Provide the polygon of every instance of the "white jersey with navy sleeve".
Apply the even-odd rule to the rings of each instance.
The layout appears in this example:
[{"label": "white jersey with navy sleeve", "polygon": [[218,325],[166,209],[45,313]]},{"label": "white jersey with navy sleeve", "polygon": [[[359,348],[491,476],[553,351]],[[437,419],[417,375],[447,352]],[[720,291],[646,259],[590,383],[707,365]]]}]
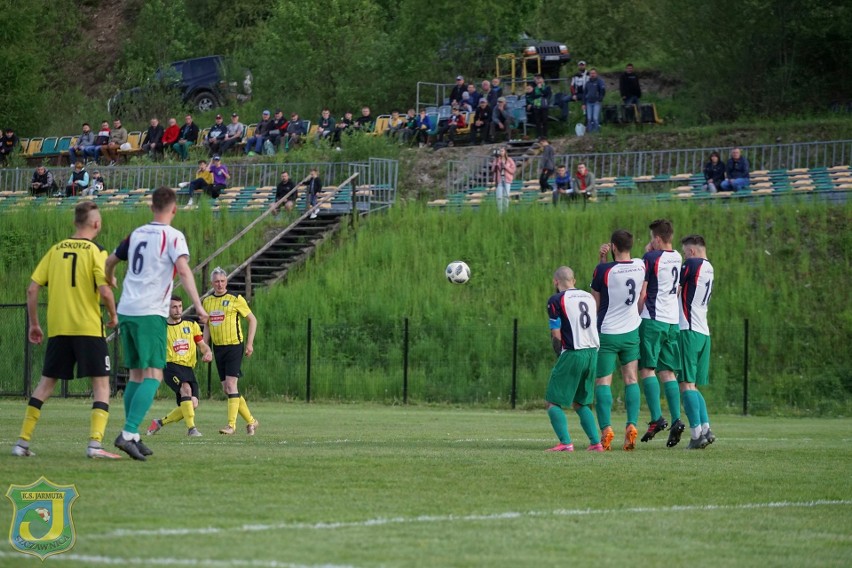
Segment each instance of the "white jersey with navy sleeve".
[{"label": "white jersey with navy sleeve", "polygon": [[550,329],[561,329],[562,351],[592,348],[598,349],[600,345],[597,328],[597,321],[594,298],[587,292],[577,289],[571,289],[552,295],[548,302],[548,312],[550,323]]},{"label": "white jersey with navy sleeve", "polygon": [[117,248],[114,253],[119,259],[128,261],[128,268],[123,283],[121,295],[117,310],[119,314],[131,316],[158,315],[168,317],[174,277],[176,273],[175,264],[179,257],[190,255],[184,234],[171,226],[159,223],[150,223],[134,230]]},{"label": "white jersey with navy sleeve", "polygon": [[679,324],[679,317],[678,298],[677,294],[682,260],[681,253],[672,250],[662,251],[655,250],[645,254],[643,258],[646,270],[645,281],[647,282],[646,297],[641,317],[670,324]]},{"label": "white jersey with navy sleeve", "polygon": [[633,259],[628,261],[620,261],[601,263],[595,268],[591,288],[601,296],[597,310],[598,322],[598,331],[603,334],[622,334],[631,332],[637,329],[642,321],[636,304],[645,278],[645,265],[641,259]]},{"label": "white jersey with navy sleeve", "polygon": [[713,266],[708,260],[700,258],[690,258],[685,261],[681,273],[680,314],[679,329],[684,330],[691,330],[706,335],[710,335],[707,315],[709,303],[712,293],[714,274]]}]

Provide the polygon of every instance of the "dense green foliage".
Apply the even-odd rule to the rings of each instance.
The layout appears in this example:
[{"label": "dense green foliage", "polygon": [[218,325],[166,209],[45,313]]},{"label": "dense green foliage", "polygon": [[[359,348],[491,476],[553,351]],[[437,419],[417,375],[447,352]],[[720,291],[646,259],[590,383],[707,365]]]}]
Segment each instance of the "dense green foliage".
[{"label": "dense green foliage", "polygon": [[[474,410],[248,402],[261,425],[255,437],[247,438],[242,428],[230,438],[215,433],[227,417],[224,401],[201,401],[195,417],[203,438],[186,438],[183,423],[172,424],[143,441],[155,452],[145,464],[123,460],[95,463],[82,457],[88,432],[89,403],[52,399],[45,404],[32,444],[37,457],[25,459],[3,456],[3,482],[26,486],[42,475],[57,484],[74,484],[80,496],[72,509],[78,540],[73,550],[52,558],[60,566],[269,566],[451,567],[586,566],[844,566],[851,555],[848,468],[852,454],[844,436],[852,427],[849,419],[743,418],[710,414],[717,442],[701,452],[667,448],[660,437],[630,453],[616,449],[603,455],[583,451],[587,443],[574,415],[568,418],[576,450],[573,454],[543,452],[555,442],[545,412],[502,412]],[[24,413],[25,400],[0,400],[0,445],[7,453],[14,441]],[[0,553],[1,566],[37,566],[6,545]],[[121,398],[114,400],[107,435],[110,443],[122,425]],[[171,392],[153,406],[148,418],[165,416],[174,406]],[[0,525],[11,526],[13,509],[9,503],[0,508]]]},{"label": "dense green foliage", "polygon": [[[537,37],[566,43],[575,56],[603,69],[617,71],[629,60],[677,85],[676,95],[700,110],[698,118],[702,123],[746,117],[812,113],[812,109],[824,110],[831,101],[848,102],[852,53],[849,5],[841,0],[724,0],[720,2],[639,0],[627,3],[574,2],[558,7],[542,0],[482,4],[437,0],[427,3],[408,0],[318,0],[313,2],[234,0],[130,0],[122,4],[121,19],[128,24],[117,40],[118,65],[112,70],[92,65],[97,23],[86,19],[74,0],[22,3],[3,0],[0,16],[0,58],[8,86],[0,94],[0,124],[13,124],[28,135],[63,124],[69,133],[81,122],[104,112],[106,97],[118,88],[141,84],[163,62],[219,52],[255,72],[255,102],[249,106],[252,114],[264,106],[281,105],[311,116],[324,104],[336,110],[368,104],[383,110],[412,104],[416,81],[449,82],[458,73],[481,78],[492,75],[496,55],[511,49],[525,30]],[[88,0],[82,4],[93,15],[107,0]],[[84,78],[94,84],[80,85],[81,71]],[[569,64],[563,73],[570,74],[575,67]]]}]

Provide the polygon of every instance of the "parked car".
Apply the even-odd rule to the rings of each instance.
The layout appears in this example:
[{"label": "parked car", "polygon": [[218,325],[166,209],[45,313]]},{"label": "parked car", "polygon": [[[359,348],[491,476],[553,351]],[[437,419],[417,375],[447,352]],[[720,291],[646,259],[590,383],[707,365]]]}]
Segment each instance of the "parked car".
[{"label": "parked car", "polygon": [[146,85],[121,91],[108,100],[108,112],[115,117],[127,105],[144,105],[147,94],[157,87],[164,86],[178,90],[182,101],[198,111],[207,111],[224,105],[230,100],[241,102],[251,98],[253,76],[248,69],[239,74],[241,81],[229,77],[227,61],[223,56],[214,55],[173,62],[157,70]]},{"label": "parked car", "polygon": [[[522,55],[526,58],[531,58],[538,55],[540,62],[540,71],[543,76],[554,79],[559,77],[562,66],[571,61],[571,56],[567,46],[555,41],[534,39],[523,33],[518,44]],[[537,71],[535,62],[528,60],[527,69],[533,72]]]}]

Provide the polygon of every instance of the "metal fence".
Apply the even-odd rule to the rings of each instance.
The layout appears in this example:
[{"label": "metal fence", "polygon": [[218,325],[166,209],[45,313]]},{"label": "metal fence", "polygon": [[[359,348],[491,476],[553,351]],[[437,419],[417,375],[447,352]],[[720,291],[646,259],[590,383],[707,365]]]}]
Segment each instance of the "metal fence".
[{"label": "metal fence", "polygon": [[[361,173],[358,184],[381,185],[384,191],[376,197],[380,204],[393,203],[398,175],[398,161],[372,158],[367,162],[257,163],[228,165],[230,176],[229,185],[233,187],[251,187],[274,186],[279,182],[281,171],[288,171],[292,179],[301,180],[308,176],[311,168],[317,167],[325,185],[337,185],[357,170]],[[107,187],[120,189],[155,188],[160,186],[177,187],[179,183],[194,180],[197,164],[188,163],[176,165],[130,165],[99,168]],[[0,168],[0,191],[10,191],[27,192],[34,168]],[[57,168],[52,170],[63,186],[70,170]]]},{"label": "metal fence", "polygon": [[[447,325],[418,323],[407,320],[351,323],[305,321],[292,323],[290,337],[284,342],[258,335],[253,357],[244,360],[241,390],[251,397],[314,401],[319,400],[374,401],[389,403],[428,402],[480,404],[504,408],[541,406],[553,361],[548,332],[545,326],[522,324],[512,318],[489,324]],[[816,329],[784,329],[767,320],[757,324],[742,320],[714,326],[711,385],[702,391],[714,409],[732,412],[764,414],[778,411],[807,414],[842,414],[849,411],[852,388],[850,357],[819,343],[835,341]],[[0,395],[27,397],[40,373],[45,346],[27,345],[25,306],[0,306],[0,345],[6,355],[0,363]],[[196,370],[203,396],[221,396],[215,368],[201,363]],[[113,385],[122,383],[122,355],[116,341],[110,346],[113,362]],[[89,380],[74,380],[58,396],[88,395]],[[617,408],[623,408],[623,386],[617,376],[612,385]],[[826,352],[836,353],[837,357],[823,357]],[[164,388],[160,396],[172,396]]]},{"label": "metal fence", "polygon": [[[572,172],[576,164],[582,160],[597,177],[633,177],[702,172],[711,152],[717,151],[726,158],[733,147],[721,147],[587,154],[565,154],[556,156],[556,165],[565,165]],[[852,140],[781,144],[740,146],[751,165],[752,170],[793,169],[843,165],[849,165],[852,160]],[[448,194],[464,191],[482,185],[486,182],[490,156],[476,156],[461,160],[449,160],[448,165],[446,190]],[[541,156],[535,156],[525,160],[515,179],[528,179],[537,178],[541,170]]]}]

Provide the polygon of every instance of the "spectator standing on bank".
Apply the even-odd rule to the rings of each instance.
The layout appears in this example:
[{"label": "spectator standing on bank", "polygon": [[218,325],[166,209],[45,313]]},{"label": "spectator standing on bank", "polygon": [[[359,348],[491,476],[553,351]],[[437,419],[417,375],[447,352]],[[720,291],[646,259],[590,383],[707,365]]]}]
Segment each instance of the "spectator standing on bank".
[{"label": "spectator standing on bank", "polygon": [[5,129],[5,134],[0,137],[0,163],[5,165],[9,156],[18,148],[19,143],[19,139],[15,133],[13,128],[10,127]]},{"label": "spectator standing on bank", "polygon": [[641,88],[638,76],[635,72],[632,64],[628,64],[624,72],[620,77],[620,93],[624,105],[638,105],[641,97]]},{"label": "spectator standing on bank", "polygon": [[591,69],[589,73],[589,79],[586,84],[584,90],[584,100],[587,122],[587,128],[589,132],[595,132],[600,131],[600,117],[602,105],[606,92],[604,81],[598,77],[596,69]]},{"label": "spectator standing on bank", "polygon": [[541,161],[542,159],[542,168],[539,180],[540,184],[540,190],[542,193],[552,191],[552,187],[550,185],[548,180],[555,170],[555,153],[554,149],[547,139],[545,138],[540,140],[540,145],[543,147]]}]

